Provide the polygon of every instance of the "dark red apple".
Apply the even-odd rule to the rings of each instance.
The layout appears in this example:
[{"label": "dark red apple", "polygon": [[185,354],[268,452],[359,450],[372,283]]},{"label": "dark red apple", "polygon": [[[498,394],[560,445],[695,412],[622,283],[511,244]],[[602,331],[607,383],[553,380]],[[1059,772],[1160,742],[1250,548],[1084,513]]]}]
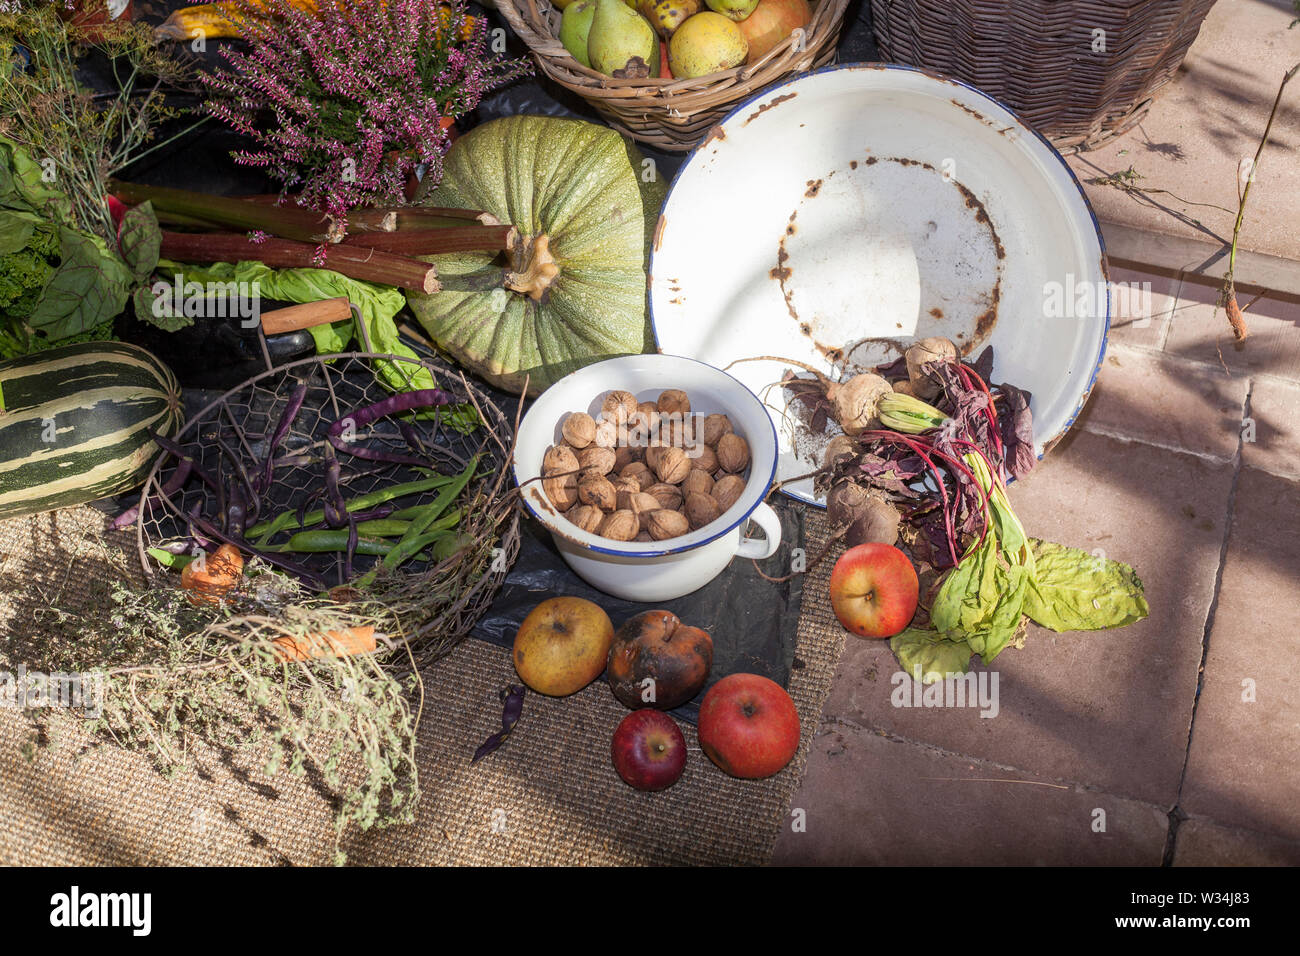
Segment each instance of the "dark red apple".
[{"label": "dark red apple", "polygon": [[874,638],[891,638],[906,628],[916,612],[919,594],[918,578],[912,563],[902,551],[891,545],[880,543],[866,543],[846,550],[833,567],[829,585],[829,592],[834,612],[843,626],[858,636]]},{"label": "dark red apple", "polygon": [[716,765],[732,776],[754,779],[771,776],[785,767],[796,754],[800,737],[800,722],[794,703],[784,689],[768,678],[756,674],[738,673],[721,678],[707,693],[700,707],[698,721],[698,735],[701,748]]},{"label": "dark red apple", "polygon": [[683,734],[673,719],[663,712],[652,708],[646,708],[629,713],[620,723],[613,736],[612,753],[614,766],[624,781],[638,790],[657,791],[671,787],[681,776],[685,766],[687,749]]}]

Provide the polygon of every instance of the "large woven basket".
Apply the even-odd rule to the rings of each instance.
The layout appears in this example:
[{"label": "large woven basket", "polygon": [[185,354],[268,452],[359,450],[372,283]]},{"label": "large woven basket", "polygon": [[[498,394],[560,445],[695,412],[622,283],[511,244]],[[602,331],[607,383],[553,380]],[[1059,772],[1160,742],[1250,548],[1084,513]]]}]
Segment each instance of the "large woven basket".
[{"label": "large woven basket", "polygon": [[544,75],[588,101],[611,126],[636,140],[667,151],[684,152],[695,146],[706,132],[742,100],[777,81],[832,61],[848,0],[812,0],[813,15],[802,36],[797,31],[755,63],[691,79],[616,79],[580,65],[558,40],[561,13],[545,0],[497,0],[497,9],[529,47]]},{"label": "large woven basket", "polygon": [[883,57],[890,61],[931,69],[970,84],[1007,104],[1063,151],[1087,150],[1129,129],[1142,119],[1155,94],[1176,72],[1215,0],[871,0],[873,31]]}]

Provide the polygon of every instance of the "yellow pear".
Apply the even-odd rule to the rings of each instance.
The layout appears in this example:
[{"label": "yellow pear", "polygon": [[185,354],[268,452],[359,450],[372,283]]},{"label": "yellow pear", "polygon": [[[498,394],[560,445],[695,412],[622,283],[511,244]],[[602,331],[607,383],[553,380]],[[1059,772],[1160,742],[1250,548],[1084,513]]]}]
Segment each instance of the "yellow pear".
[{"label": "yellow pear", "polygon": [[637,11],[647,19],[663,39],[669,39],[673,33],[685,20],[700,11],[702,0],[637,0]]},{"label": "yellow pear", "polygon": [[735,22],[717,13],[704,11],[687,18],[673,34],[669,44],[669,66],[675,78],[696,78],[743,64],[748,54],[748,42]]}]

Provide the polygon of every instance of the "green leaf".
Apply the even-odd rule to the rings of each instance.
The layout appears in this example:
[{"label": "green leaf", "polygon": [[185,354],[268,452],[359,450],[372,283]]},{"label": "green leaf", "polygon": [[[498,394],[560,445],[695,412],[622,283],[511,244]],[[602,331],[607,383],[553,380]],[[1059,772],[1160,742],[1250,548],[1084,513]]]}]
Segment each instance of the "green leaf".
[{"label": "green leaf", "polygon": [[1001,561],[994,542],[995,536],[989,533],[981,545],[967,554],[942,583],[931,608],[931,619],[937,629],[951,638],[964,640],[972,652],[980,654],[984,663],[988,664],[1014,639],[1021,617],[1031,575],[1030,569],[1023,565],[1006,565]]},{"label": "green leaf", "polygon": [[135,314],[140,321],[150,324],[164,331],[172,332],[194,325],[194,317],[183,314],[173,314],[169,297],[158,298],[149,285],[138,286],[133,295],[133,302]]},{"label": "green leaf", "polygon": [[72,209],[69,197],[42,181],[42,167],[30,158],[18,144],[0,135],[0,206],[24,210],[46,216],[52,215],[66,221],[71,218]]},{"label": "green leaf", "polygon": [[[176,264],[164,260],[162,267],[185,273],[186,281],[207,282],[256,282],[263,297],[297,303],[306,303],[343,295],[360,310],[373,351],[418,359],[416,353],[401,342],[394,316],[405,306],[406,298],[400,290],[355,280],[326,269],[272,269],[259,262],[220,263],[204,267]],[[357,350],[364,350],[352,319],[310,328],[318,353],[325,355],[345,351],[355,338]],[[379,362],[376,369],[382,381],[395,391],[434,388],[436,384],[427,369],[403,363],[400,369],[393,363]]]},{"label": "green leaf", "polygon": [[1035,574],[1027,593],[1024,610],[1036,623],[1055,631],[1094,630],[1127,625],[1147,617],[1149,609],[1141,580],[1130,566],[1096,556],[1085,551],[1031,538],[1030,543],[1035,559]]},{"label": "green leaf", "polygon": [[910,627],[890,639],[890,646],[904,671],[924,684],[931,684],[952,674],[960,674],[968,671],[972,654],[971,649],[964,640],[950,638],[934,630]]},{"label": "green leaf", "polygon": [[138,282],[144,282],[152,273],[158,264],[162,233],[150,200],[129,209],[123,217],[118,236],[119,250],[124,261]]},{"label": "green leaf", "polygon": [[0,209],[0,255],[9,255],[19,252],[27,247],[35,231],[42,221],[32,213],[10,210]]},{"label": "green leaf", "polygon": [[68,227],[59,229],[61,262],[28,320],[33,328],[44,332],[49,340],[56,341],[81,333],[112,318],[122,311],[135,280],[124,264],[99,237],[86,235]]}]

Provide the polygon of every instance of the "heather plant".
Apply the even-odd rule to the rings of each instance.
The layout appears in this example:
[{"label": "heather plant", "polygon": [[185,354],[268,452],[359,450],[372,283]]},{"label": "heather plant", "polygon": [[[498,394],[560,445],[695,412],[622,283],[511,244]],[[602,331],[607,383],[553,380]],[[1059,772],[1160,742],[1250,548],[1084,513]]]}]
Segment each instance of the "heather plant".
[{"label": "heather plant", "polygon": [[314,11],[302,9],[285,0],[238,0],[237,22],[252,49],[222,51],[229,65],[204,79],[219,97],[208,104],[214,115],[255,142],[257,148],[234,152],[236,163],[263,168],[287,190],[300,189],[298,203],[346,222],[348,211],[359,206],[401,204],[407,179],[415,168],[423,165],[425,181],[438,182],[442,157],[450,146],[449,121],[473,109],[485,94],[528,72],[528,64],[489,52],[486,22],[479,18],[468,28],[463,0],[444,5],[430,0],[387,0],[381,3],[350,0],[319,0]]}]

